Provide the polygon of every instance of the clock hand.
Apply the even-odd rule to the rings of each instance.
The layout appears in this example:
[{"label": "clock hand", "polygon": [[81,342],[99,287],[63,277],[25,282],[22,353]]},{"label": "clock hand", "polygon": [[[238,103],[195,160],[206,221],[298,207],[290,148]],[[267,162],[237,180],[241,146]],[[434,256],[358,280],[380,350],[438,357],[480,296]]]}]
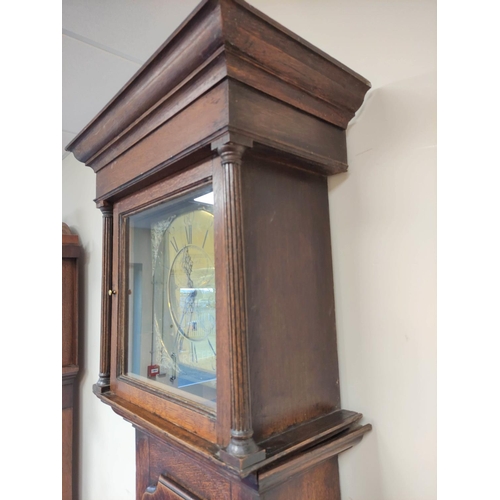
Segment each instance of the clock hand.
[{"label": "clock hand", "polygon": [[188,248],[185,248],[182,264],[183,269],[188,279],[188,287],[191,288],[193,287],[193,282],[191,278],[191,275],[193,264]]},{"label": "clock hand", "polygon": [[[197,330],[196,325],[193,321],[193,314],[195,309],[195,305],[197,290],[190,293],[189,300],[189,310],[190,314],[186,336],[191,339],[190,334],[192,327],[194,332]],[[191,343],[190,350],[191,348],[191,361],[198,363],[196,348],[195,344]]]},{"label": "clock hand", "polygon": [[197,294],[196,290],[192,291],[190,294],[188,301],[189,299],[189,310],[190,314],[188,326],[188,329],[186,333],[188,336],[192,326],[193,326],[193,322],[192,320],[195,307],[195,298]]},{"label": "clock hand", "polygon": [[[193,290],[189,295],[186,300],[183,310],[182,315],[178,324],[178,328],[183,334],[185,336],[189,338],[189,331],[191,327],[192,320],[192,316],[194,311],[195,298],[197,294],[197,290]],[[190,313],[190,320],[188,324],[188,328],[186,332],[182,332],[182,327],[183,321],[187,313]]]}]

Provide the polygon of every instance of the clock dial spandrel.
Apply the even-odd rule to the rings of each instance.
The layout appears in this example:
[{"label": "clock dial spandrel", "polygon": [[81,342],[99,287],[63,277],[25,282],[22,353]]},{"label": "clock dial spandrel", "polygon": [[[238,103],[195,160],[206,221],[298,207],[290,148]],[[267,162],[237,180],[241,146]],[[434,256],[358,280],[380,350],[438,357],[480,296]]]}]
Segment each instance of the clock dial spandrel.
[{"label": "clock dial spandrel", "polygon": [[128,332],[127,375],[168,392],[172,395],[215,409],[216,395],[216,299],[214,256],[214,231],[213,198],[212,187],[208,186],[137,212],[128,217]]}]

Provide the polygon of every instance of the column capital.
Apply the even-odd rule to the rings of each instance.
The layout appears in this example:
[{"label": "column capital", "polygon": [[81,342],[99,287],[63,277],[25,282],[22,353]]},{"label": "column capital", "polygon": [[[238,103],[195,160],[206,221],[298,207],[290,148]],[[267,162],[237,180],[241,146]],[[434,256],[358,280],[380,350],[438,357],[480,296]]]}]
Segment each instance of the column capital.
[{"label": "column capital", "polygon": [[221,159],[222,164],[233,163],[240,164],[243,155],[247,147],[238,144],[232,143],[227,143],[217,148],[217,151]]},{"label": "column capital", "polygon": [[96,206],[101,212],[103,216],[104,217],[108,217],[112,216],[113,212],[113,205],[106,201],[98,201],[97,203],[96,201]]}]

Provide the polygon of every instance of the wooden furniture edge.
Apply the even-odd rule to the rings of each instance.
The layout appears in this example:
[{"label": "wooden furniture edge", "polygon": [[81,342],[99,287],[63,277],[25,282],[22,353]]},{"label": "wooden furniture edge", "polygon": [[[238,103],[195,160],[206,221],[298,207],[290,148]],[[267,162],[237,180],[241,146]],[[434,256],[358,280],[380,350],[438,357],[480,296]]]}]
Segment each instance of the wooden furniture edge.
[{"label": "wooden furniture edge", "polygon": [[[285,461],[299,453],[308,453],[308,450],[317,446],[321,443],[330,439],[337,439],[333,436],[342,436],[357,425],[363,414],[344,410],[336,410],[336,411],[313,420],[294,427],[257,444],[263,448],[275,441],[284,440],[288,440],[288,443],[269,455],[262,461],[256,464],[241,470],[236,471],[241,477],[245,477],[253,473],[269,467],[272,468],[278,463]],[[331,416],[337,414],[346,414],[346,416],[342,421],[330,426],[326,425],[322,429],[318,430],[322,423],[328,420]],[[303,431],[304,437],[300,440],[294,442],[294,433]]]},{"label": "wooden furniture edge", "polygon": [[[222,54],[231,54],[232,60],[240,60],[244,64],[271,75],[284,85],[297,91],[312,95],[304,85],[288,81],[274,69],[267,66],[265,62],[246,55],[244,51],[240,55],[224,32],[225,21],[223,12],[226,6],[232,9],[239,9],[257,18],[260,24],[285,36],[287,45],[296,46],[335,68],[349,80],[354,79],[361,88],[355,90],[344,82],[341,87],[356,95],[356,105],[347,112],[332,96],[331,102],[325,101],[328,105],[337,107],[340,114],[332,123],[344,129],[356,110],[361,106],[365,94],[371,86],[368,81],[346,66],[277,23],[242,0],[204,0],[192,13],[189,17],[168,39],[86,127],[67,145],[66,150],[74,153],[76,158],[89,165],[96,157],[104,155],[117,141],[133,127],[141,127],[165,100],[178,93],[185,87],[191,84],[207,66],[207,61],[213,62]],[[199,28],[206,23],[215,30],[209,54],[202,58],[192,54],[184,67],[176,68],[177,73],[170,78],[170,67],[186,49],[187,42],[182,38],[188,35],[190,42],[196,41],[195,34],[187,34],[186,26],[193,24]],[[163,88],[156,87],[144,102],[138,98],[144,83],[149,83],[158,78],[164,79]],[[311,108],[301,108],[300,100],[295,99],[286,103],[315,116],[325,120],[325,115],[319,114],[315,115]],[[226,61],[226,70],[218,73],[205,92],[228,76],[228,65]],[[233,73],[234,77],[253,88],[251,81]],[[113,125],[113,132],[101,125],[108,122]],[[265,92],[264,88],[259,88],[260,92]],[[190,105],[189,99],[184,105]],[[153,128],[146,133],[152,133]],[[195,94],[193,99],[199,98]],[[155,122],[156,127],[161,126]]]},{"label": "wooden furniture edge", "polygon": [[[372,428],[370,424],[360,426],[356,423],[362,418],[361,414],[344,410],[338,410],[332,413],[346,412],[347,416],[345,421],[299,442],[286,447],[273,455],[244,469],[238,469],[222,462],[219,456],[220,447],[133,404],[126,401],[110,392],[102,392],[100,388],[94,385],[93,391],[98,398],[135,427],[155,437],[168,444],[178,447],[188,453],[194,453],[209,462],[223,468],[227,473],[244,478],[254,473],[258,473],[265,480],[270,473],[259,471],[264,470],[285,470],[303,467],[302,455],[312,456],[313,461],[307,460],[308,467],[353,446],[360,440],[362,436]],[[307,423],[268,439],[258,444],[262,446],[278,439],[286,440],[299,427],[313,426],[326,417],[321,418]]]},{"label": "wooden furniture edge", "polygon": [[77,375],[79,371],[79,366],[77,365],[68,365],[62,367],[62,378],[65,379],[75,378]]},{"label": "wooden furniture edge", "polygon": [[356,444],[361,441],[365,433],[369,432],[372,428],[371,424],[366,424],[362,426],[356,426],[335,437],[312,448],[300,454],[290,458],[280,465],[274,466],[267,470],[258,473],[259,481],[259,494],[274,487],[287,480],[290,476],[301,473],[321,462],[335,456],[352,447]]},{"label": "wooden furniture edge", "polygon": [[93,390],[94,394],[104,403],[108,405],[119,415],[136,427],[147,433],[152,435],[169,444],[179,446],[187,451],[194,452],[213,463],[221,464],[217,457],[219,449],[217,445],[206,440],[140,407],[121,398],[110,391],[102,392],[98,386],[94,385]]},{"label": "wooden furniture edge", "polygon": [[172,480],[162,475],[160,475],[156,486],[147,488],[142,497],[142,500],[160,500],[171,497],[173,491],[179,500],[199,500],[198,497],[193,496],[181,486]]},{"label": "wooden furniture edge", "polygon": [[301,37],[254,7],[244,0],[234,0],[235,3],[240,5],[253,14],[274,28],[284,33],[284,34],[313,52],[335,65],[361,82],[370,87],[371,87],[371,83],[364,77],[350,68]]}]

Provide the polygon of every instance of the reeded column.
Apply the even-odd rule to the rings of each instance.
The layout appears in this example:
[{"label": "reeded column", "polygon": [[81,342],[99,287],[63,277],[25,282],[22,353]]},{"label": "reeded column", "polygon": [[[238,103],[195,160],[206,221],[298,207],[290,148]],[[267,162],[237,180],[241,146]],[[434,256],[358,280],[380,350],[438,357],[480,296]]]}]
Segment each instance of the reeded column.
[{"label": "reeded column", "polygon": [[241,194],[241,162],[245,147],[229,143],[218,148],[224,175],[226,249],[228,261],[229,318],[230,354],[231,358],[230,369],[231,399],[231,440],[226,450],[221,451],[221,458],[227,463],[242,469],[265,458],[265,451],[258,448],[253,439],[248,351],[244,249],[243,234],[243,218]]},{"label": "reeded column", "polygon": [[111,344],[111,302],[112,294],[110,294],[112,286],[112,238],[113,216],[113,207],[105,202],[97,206],[102,211],[103,219],[103,226],[102,238],[103,242],[101,299],[101,328],[100,351],[100,361],[99,378],[96,384],[96,389],[101,393],[107,391],[110,385],[110,366]]}]

